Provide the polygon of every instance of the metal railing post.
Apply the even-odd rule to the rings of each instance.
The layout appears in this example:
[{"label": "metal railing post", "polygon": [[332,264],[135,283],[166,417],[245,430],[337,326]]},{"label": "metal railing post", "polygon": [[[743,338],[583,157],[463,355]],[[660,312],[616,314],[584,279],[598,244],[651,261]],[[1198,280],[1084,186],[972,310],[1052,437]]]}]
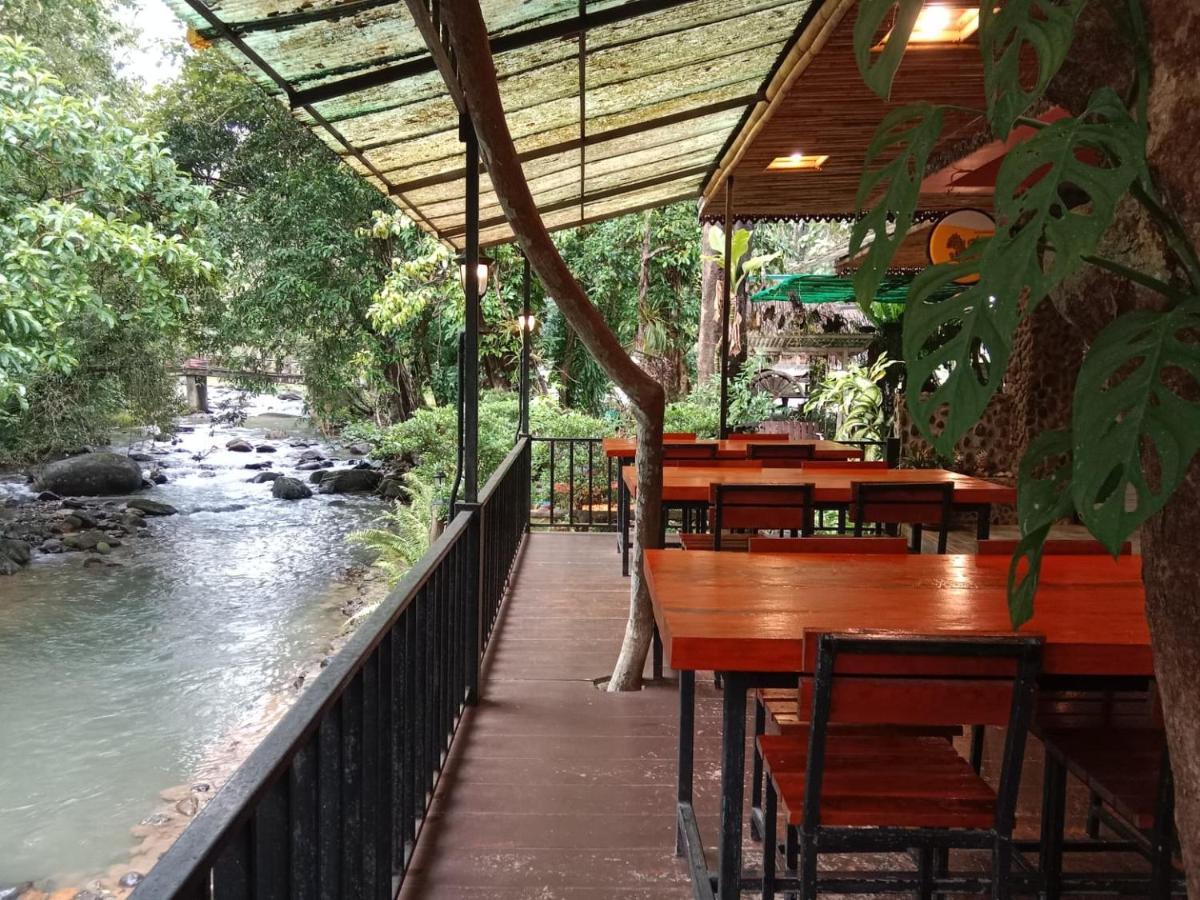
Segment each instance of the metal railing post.
[{"label": "metal railing post", "polygon": [[466,671],[466,701],[469,706],[478,702],[481,663],[485,630],[483,620],[485,604],[483,598],[484,581],[483,576],[484,536],[482,508],[480,503],[458,503],[455,514],[468,513],[472,517],[464,537],[464,577],[459,587],[460,591],[466,592],[467,630],[465,639]]}]

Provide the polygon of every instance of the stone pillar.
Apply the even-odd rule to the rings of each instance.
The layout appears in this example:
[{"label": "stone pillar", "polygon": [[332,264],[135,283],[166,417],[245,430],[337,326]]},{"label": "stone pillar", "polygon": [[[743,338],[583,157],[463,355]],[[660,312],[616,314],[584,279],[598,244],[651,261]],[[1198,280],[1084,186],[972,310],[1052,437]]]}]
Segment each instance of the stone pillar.
[{"label": "stone pillar", "polygon": [[186,397],[189,408],[196,412],[209,412],[207,393],[207,376],[201,375],[185,375]]}]

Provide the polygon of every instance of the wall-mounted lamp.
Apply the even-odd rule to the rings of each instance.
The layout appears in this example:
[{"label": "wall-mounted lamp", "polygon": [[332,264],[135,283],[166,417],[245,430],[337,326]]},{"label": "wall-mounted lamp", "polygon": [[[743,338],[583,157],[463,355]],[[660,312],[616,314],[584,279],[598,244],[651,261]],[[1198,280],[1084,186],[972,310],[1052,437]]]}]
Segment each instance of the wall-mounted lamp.
[{"label": "wall-mounted lamp", "polygon": [[[490,272],[495,260],[480,253],[477,262],[477,275],[478,293],[480,297],[486,293],[489,283]],[[467,266],[465,254],[460,254],[457,258],[460,274],[460,283],[465,291],[467,274]]]}]

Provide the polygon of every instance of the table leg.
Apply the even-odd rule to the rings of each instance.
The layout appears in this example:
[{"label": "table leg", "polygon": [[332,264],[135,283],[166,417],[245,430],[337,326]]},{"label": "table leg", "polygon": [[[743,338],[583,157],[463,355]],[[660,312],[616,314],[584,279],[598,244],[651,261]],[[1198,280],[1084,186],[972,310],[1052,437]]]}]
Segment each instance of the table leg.
[{"label": "table leg", "polygon": [[1062,888],[1062,861],[1065,815],[1065,801],[1067,774],[1062,762],[1051,754],[1047,753],[1044,765],[1043,780],[1043,794],[1039,860],[1040,875],[1043,882],[1042,896],[1047,900],[1059,900]]},{"label": "table leg", "polygon": [[990,520],[991,506],[986,504],[977,507],[977,540],[987,540],[990,536]]},{"label": "table leg", "polygon": [[[679,673],[679,699],[680,703],[678,755],[677,762],[677,803],[691,805],[693,801],[693,773],[695,706],[695,671],[682,669]],[[684,856],[686,839],[681,822],[677,822],[676,856]]]},{"label": "table leg", "polygon": [[740,895],[743,802],[744,798],[746,710],[748,683],[745,673],[724,672],[722,757],[721,772],[721,835],[719,849],[717,896],[722,900],[736,900]]}]

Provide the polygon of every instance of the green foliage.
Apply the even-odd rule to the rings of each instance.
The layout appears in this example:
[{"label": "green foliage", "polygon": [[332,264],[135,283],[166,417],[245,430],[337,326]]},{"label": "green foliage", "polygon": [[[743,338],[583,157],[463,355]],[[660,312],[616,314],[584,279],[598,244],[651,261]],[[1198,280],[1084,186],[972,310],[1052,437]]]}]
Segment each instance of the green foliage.
[{"label": "green foliage", "polygon": [[[902,59],[925,0],[861,0],[854,28],[855,60],[864,81],[876,94],[885,99],[889,97],[893,79]],[[899,5],[882,51],[875,52],[876,36],[897,5]]]},{"label": "green foliage", "polygon": [[889,370],[896,363],[884,354],[866,366],[854,364],[845,369],[829,371],[810,396],[805,405],[805,411],[836,415],[837,425],[835,440],[883,440],[885,436],[882,384]]},{"label": "green foliage", "polygon": [[[943,121],[943,107],[922,103],[898,108],[888,113],[880,124],[868,148],[856,201],[860,214],[851,231],[849,255],[856,256],[870,237],[868,250],[853,279],[857,300],[864,310],[869,308],[896,252],[911,226],[919,197],[919,189],[929,157],[940,135]],[[873,207],[863,212],[865,203],[885,185],[885,189]]]},{"label": "green foliage", "polygon": [[[403,475],[405,497],[380,516],[374,527],[351,534],[350,540],[371,550],[374,555],[374,565],[382,571],[390,584],[394,586],[418,562],[430,546],[436,500],[434,486],[413,471]],[[347,625],[355,624],[372,611],[373,607],[355,613]]]},{"label": "green foliage", "polygon": [[[1076,19],[1088,0],[1009,0],[997,8],[989,3],[980,3],[979,32],[989,119],[994,133],[998,138],[1006,138],[1019,117],[1042,97],[1051,80],[1065,61],[1071,45]],[[1027,88],[1021,72],[1031,50],[1037,61],[1038,74],[1032,85]]]},{"label": "green foliage", "polygon": [[[715,438],[719,430],[719,413],[720,405],[719,384],[714,382],[696,387],[685,399],[667,405],[664,417],[664,431],[695,432],[700,438]],[[752,381],[766,365],[761,358],[756,357],[748,362],[730,381],[728,387],[729,412],[728,424],[731,429],[752,428],[771,418],[775,411],[774,399],[768,394],[753,390]]]},{"label": "green foliage", "polygon": [[[768,265],[781,255],[782,250],[748,257],[752,231],[742,228],[735,228],[730,244],[731,269],[736,275],[731,285],[731,294],[736,295],[747,278],[763,275]],[[708,230],[709,245],[714,254],[701,257],[706,261],[711,261],[724,268],[725,262],[724,229],[720,226],[714,226]]]},{"label": "green foliage", "polygon": [[[1072,426],[1075,436],[1072,490],[1075,506],[1088,529],[1115,554],[1128,536],[1149,517],[1160,510],[1184,478],[1193,457],[1200,448],[1200,407],[1189,393],[1200,381],[1200,349],[1195,342],[1200,326],[1200,303],[1192,299],[1164,312],[1131,312],[1117,318],[1094,340],[1080,372],[1075,391]],[[1126,511],[1127,488],[1132,488],[1137,500],[1132,510]]]},{"label": "green foliage", "polygon": [[[1098,266],[1160,294],[1164,306],[1157,311],[1123,312],[1091,346],[1075,388],[1072,434],[1054,432],[1034,442],[1022,463],[1018,491],[1022,539],[1011,570],[1009,603],[1016,624],[1030,616],[1044,540],[1053,520],[1075,510],[1095,536],[1115,553],[1135,528],[1164,506],[1200,447],[1200,412],[1192,395],[1200,373],[1200,356],[1194,347],[1200,321],[1200,255],[1179,222],[1159,203],[1146,162],[1145,114],[1149,65],[1142,12],[1136,0],[1118,12],[1134,56],[1133,111],[1110,87],[1096,90],[1082,114],[1045,124],[1025,119],[1069,54],[1076,20],[1086,0],[1011,0],[999,6],[980,4],[980,37],[990,124],[995,138],[1004,139],[1016,124],[1033,124],[1039,131],[1005,155],[994,195],[998,230],[991,240],[977,242],[955,262],[929,268],[912,283],[904,327],[908,399],[913,418],[937,450],[946,454],[979,416],[1002,380],[1017,325],[1047,294],[1086,263]],[[1120,202],[1130,193],[1146,210],[1192,282],[1184,291],[1095,254]],[[915,206],[927,156],[920,153],[922,143],[939,137],[908,131],[895,142],[885,121],[872,148],[893,147],[912,169],[887,185],[895,196],[875,209],[875,272],[886,270],[898,241],[880,241],[887,209],[905,225],[904,213]],[[892,3],[862,3],[855,52],[868,60],[875,30]],[[981,280],[947,301],[931,302],[934,288],[976,272]],[[1032,84],[1021,80],[1021,60],[1033,53],[1039,70]],[[931,434],[931,413],[947,408],[947,426]],[[874,193],[879,174],[866,174],[859,197]],[[1129,487],[1138,499],[1133,511],[1124,510]],[[877,65],[873,87],[891,78]],[[912,110],[911,119],[928,123],[930,115]]]},{"label": "green foliage", "polygon": [[[180,332],[194,311],[187,303],[187,294],[200,295],[213,277],[212,251],[203,228],[215,211],[207,190],[193,184],[177,170],[174,159],[159,139],[126,126],[102,101],[77,99],[65,93],[59,80],[42,68],[41,53],[18,39],[0,35],[0,417],[20,415],[33,382],[51,384],[77,370],[89,347],[101,352],[106,366],[137,362],[161,366],[161,361],[128,341],[130,334],[155,341]],[[115,362],[110,349],[124,341],[136,359]],[[99,356],[88,365],[101,365]]]}]

